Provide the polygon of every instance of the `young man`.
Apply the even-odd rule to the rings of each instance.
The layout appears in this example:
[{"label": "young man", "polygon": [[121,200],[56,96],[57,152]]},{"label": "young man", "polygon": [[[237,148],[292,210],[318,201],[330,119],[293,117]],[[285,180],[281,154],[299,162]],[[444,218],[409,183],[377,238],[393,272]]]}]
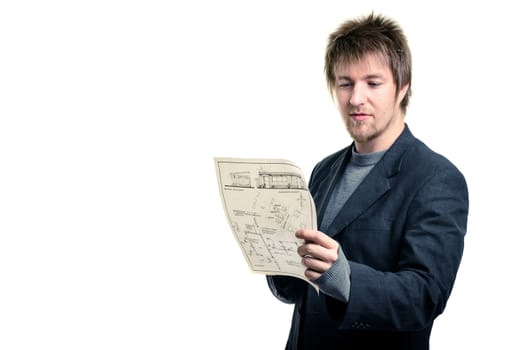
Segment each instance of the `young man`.
[{"label": "young man", "polygon": [[429,339],[434,320],[444,309],[453,286],[462,255],[468,212],[468,192],[464,177],[455,166],[414,137],[404,121],[405,114],[411,92],[411,56],[407,41],[400,27],[391,19],[374,14],[346,22],[329,37],[325,67],[327,81],[345,125],[353,140],[351,145],[327,157],[317,164],[311,176],[309,186],[317,208],[319,230],[300,230],[295,234],[306,242],[298,250],[306,267],[306,276],[320,288],[319,294],[303,280],[282,276],[267,277],[270,289],[279,300],[295,305],[287,349],[429,349]]}]

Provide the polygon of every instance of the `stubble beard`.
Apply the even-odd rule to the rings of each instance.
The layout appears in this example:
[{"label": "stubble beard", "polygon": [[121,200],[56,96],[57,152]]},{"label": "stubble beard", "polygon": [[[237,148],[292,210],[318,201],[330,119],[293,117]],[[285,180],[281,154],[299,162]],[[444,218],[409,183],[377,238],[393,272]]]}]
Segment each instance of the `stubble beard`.
[{"label": "stubble beard", "polygon": [[385,132],[390,126],[393,122],[395,118],[394,114],[385,124],[378,128],[375,124],[374,120],[358,121],[349,121],[348,128],[349,133],[355,142],[360,144],[367,143],[377,138]]},{"label": "stubble beard", "polygon": [[350,135],[355,142],[360,143],[366,143],[375,139],[388,127],[388,124],[383,127],[383,129],[378,129],[373,125],[369,125],[368,121],[354,121],[349,123],[348,130]]}]

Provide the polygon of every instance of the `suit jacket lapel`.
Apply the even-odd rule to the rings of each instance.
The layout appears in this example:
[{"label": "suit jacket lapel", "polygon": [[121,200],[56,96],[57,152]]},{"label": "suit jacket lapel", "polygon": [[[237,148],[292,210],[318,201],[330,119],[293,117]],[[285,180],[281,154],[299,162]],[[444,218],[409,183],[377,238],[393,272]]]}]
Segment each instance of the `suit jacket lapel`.
[{"label": "suit jacket lapel", "polygon": [[326,233],[330,236],[334,236],[359,216],[385,193],[390,189],[390,184],[388,180],[383,167],[375,166],[363,181],[357,188],[341,209],[329,227]]},{"label": "suit jacket lapel", "polygon": [[321,182],[320,188],[325,189],[316,195],[318,196],[314,196],[314,200],[316,204],[318,213],[317,220],[318,227],[322,226],[321,225],[322,219],[329,201],[332,193],[336,185],[340,175],[342,173],[343,169],[350,160],[351,150],[350,146],[346,151],[341,154],[332,165],[327,176]]},{"label": "suit jacket lapel", "polygon": [[[359,216],[373,204],[391,188],[391,183],[390,178],[398,173],[402,159],[415,139],[406,125],[404,131],[379,162],[365,178],[341,209],[325,233],[331,236],[335,236]],[[332,171],[333,179],[324,203],[323,210],[325,210],[330,196],[336,183],[340,171]],[[349,162],[349,157],[344,158]],[[342,163],[339,169],[342,169]]]}]

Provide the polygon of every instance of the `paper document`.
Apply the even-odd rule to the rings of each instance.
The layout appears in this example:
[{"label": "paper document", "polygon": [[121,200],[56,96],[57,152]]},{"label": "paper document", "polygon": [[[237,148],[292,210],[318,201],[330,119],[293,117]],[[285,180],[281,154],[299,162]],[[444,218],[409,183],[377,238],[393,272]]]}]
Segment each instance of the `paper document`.
[{"label": "paper document", "polygon": [[300,168],[289,160],[276,159],[215,158],[216,171],[221,198],[228,222],[250,268],[254,272],[270,275],[285,275],[303,279],[318,289],[315,285],[306,279],[304,272],[306,268],[301,262],[297,249],[305,241],[295,238],[295,232],[301,228],[317,229],[317,223],[315,206]]}]

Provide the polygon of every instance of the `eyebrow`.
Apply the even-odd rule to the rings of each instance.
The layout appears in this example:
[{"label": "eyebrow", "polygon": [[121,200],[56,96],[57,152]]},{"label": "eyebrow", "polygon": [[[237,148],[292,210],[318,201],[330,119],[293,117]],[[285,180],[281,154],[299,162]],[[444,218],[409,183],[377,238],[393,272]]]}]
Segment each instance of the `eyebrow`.
[{"label": "eyebrow", "polygon": [[[373,79],[384,79],[384,77],[380,74],[369,74],[365,76],[360,79],[366,80]],[[338,75],[337,80],[346,80],[351,81],[354,79],[352,79],[347,76],[339,76]]]}]

